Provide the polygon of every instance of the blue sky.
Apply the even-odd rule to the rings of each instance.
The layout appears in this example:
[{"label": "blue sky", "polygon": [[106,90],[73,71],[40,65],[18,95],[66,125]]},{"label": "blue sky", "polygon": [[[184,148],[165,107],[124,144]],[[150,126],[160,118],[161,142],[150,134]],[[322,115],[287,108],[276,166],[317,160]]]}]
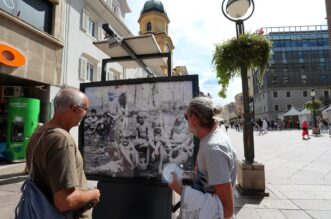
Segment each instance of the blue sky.
[{"label": "blue sky", "polygon": [[[214,104],[223,105],[234,101],[234,96],[241,92],[241,79],[237,78],[233,79],[228,87],[227,98],[220,98],[217,94],[220,89],[220,85],[218,85],[215,72],[211,61],[215,45],[236,36],[235,24],[224,17],[221,10],[222,0],[206,0],[202,1],[188,0],[161,0],[165,8],[170,20],[169,29],[169,34],[174,44],[175,48],[173,52],[173,66],[186,65],[189,74],[198,74],[200,90],[206,93],[210,93],[213,97]],[[255,11],[251,18],[245,21],[245,32],[252,32],[262,27],[317,25],[327,24],[326,17],[325,0],[255,0]],[[137,21],[144,4],[147,0],[127,0],[132,12],[126,15],[125,22],[133,33],[138,36],[139,26]]]}]

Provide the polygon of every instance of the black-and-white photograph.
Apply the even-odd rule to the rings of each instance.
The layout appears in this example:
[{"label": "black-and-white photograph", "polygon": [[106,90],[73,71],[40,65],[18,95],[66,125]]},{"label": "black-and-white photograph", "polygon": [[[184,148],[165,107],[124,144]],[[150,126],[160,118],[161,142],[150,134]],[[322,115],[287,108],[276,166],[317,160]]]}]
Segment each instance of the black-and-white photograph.
[{"label": "black-and-white photograph", "polygon": [[171,81],[165,82],[113,85],[85,87],[84,91],[90,100],[90,109],[83,123],[83,133],[81,133],[83,141],[83,145],[82,150],[86,174],[125,178],[130,177],[160,178],[162,173],[163,167],[168,163],[174,163],[180,165],[184,171],[192,171],[194,163],[194,145],[193,136],[188,130],[187,123],[184,118],[184,113],[189,103],[193,97],[193,90],[192,81]]}]

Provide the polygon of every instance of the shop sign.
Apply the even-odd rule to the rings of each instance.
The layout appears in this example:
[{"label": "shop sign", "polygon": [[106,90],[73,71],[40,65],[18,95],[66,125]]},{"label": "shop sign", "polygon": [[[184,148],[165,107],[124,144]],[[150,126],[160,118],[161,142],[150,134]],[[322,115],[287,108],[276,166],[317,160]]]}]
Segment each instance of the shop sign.
[{"label": "shop sign", "polygon": [[26,60],[25,59],[24,55],[16,49],[10,46],[3,44],[0,43],[0,64],[3,64],[7,66],[14,67],[19,67],[24,65]]}]

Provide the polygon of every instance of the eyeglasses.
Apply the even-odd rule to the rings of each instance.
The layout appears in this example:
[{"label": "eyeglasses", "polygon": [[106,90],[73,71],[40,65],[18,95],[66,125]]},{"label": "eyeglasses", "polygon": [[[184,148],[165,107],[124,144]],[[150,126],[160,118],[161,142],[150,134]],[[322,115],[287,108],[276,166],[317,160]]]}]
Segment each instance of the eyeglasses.
[{"label": "eyeglasses", "polygon": [[189,116],[187,112],[185,112],[184,115],[185,120],[188,120]]},{"label": "eyeglasses", "polygon": [[89,108],[85,106],[76,105],[72,105],[74,106],[82,109],[86,112],[88,112]]}]

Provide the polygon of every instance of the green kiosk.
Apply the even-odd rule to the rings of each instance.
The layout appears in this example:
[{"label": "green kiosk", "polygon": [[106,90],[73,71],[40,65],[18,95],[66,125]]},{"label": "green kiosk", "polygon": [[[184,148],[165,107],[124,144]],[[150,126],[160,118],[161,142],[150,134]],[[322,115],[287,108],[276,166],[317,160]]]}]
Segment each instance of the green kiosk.
[{"label": "green kiosk", "polygon": [[21,162],[25,161],[26,157],[26,146],[30,138],[37,126],[39,117],[40,107],[40,100],[31,98],[13,97],[9,99],[9,102],[7,124],[7,138],[6,142],[7,146],[6,153],[7,160],[14,163],[17,162]]}]

